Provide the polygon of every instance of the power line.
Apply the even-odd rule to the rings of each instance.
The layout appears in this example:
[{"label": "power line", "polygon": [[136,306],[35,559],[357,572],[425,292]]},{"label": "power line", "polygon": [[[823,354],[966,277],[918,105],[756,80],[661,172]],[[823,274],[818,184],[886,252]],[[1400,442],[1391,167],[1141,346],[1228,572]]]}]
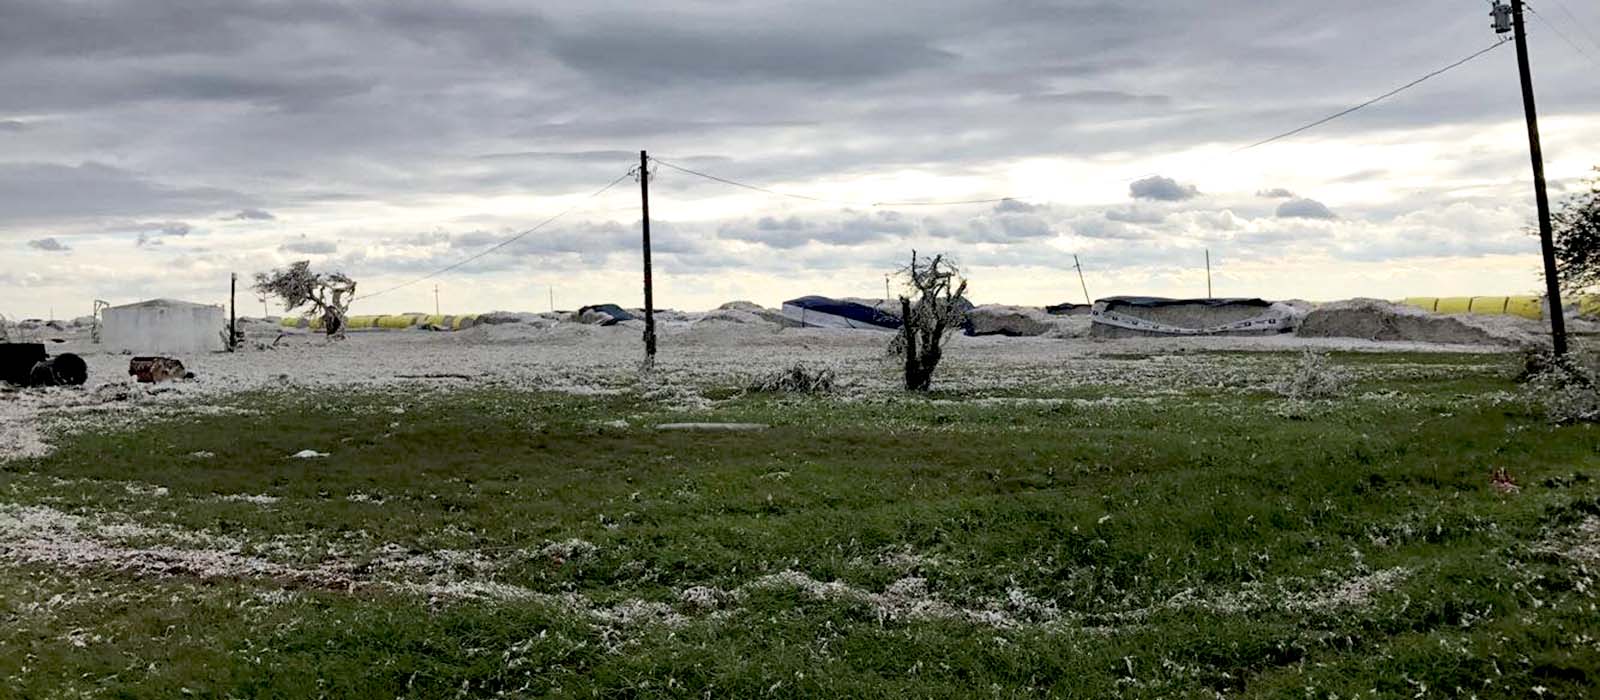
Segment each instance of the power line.
[{"label": "power line", "polygon": [[1501,40],[1489,46],[1391,91],[1360,104],[1298,128],[1240,148],[1232,152],[1236,154],[1270,144],[1305,132],[1386,100],[1421,84],[1433,78],[1448,72],[1488,53],[1506,43],[1506,40]]},{"label": "power line", "polygon": [[423,276],[371,294],[355,297],[352,301],[368,299],[395,291],[457,269],[497,251],[537,231],[580,208],[586,203],[609,190],[627,178],[634,176],[637,170],[633,168],[598,190],[566,209],[542,221],[533,227],[520,232],[501,242],[485,250]]},{"label": "power line", "polygon": [[[1552,0],[1561,12],[1565,14],[1580,31],[1587,36],[1596,47],[1600,49],[1600,36],[1598,36],[1590,29],[1586,23],[1577,16],[1560,0]],[[1530,5],[1528,9],[1533,9]]]},{"label": "power line", "polygon": [[[990,204],[1031,198],[1015,196],[977,199],[938,201],[887,201],[867,202],[822,198],[776,190],[731,179],[695,170],[653,157],[654,162],[684,173],[736,187],[776,196],[821,203],[855,207],[910,206],[952,206],[968,204]],[[1234,150],[1230,155],[1254,149],[1301,134],[1394,97],[1434,78],[1449,72],[1490,52],[1508,41],[1502,40],[1386,93],[1357,105],[1297,128]]]},{"label": "power line", "polygon": [[876,201],[872,202],[831,199],[786,192],[740,182],[687,168],[652,156],[652,161],[664,166],[681,172],[732,186],[772,195],[821,203],[858,207],[872,207],[895,206],[900,207],[923,206],[951,206],[967,204],[978,204],[997,203],[1014,198],[1010,197],[940,201]]},{"label": "power line", "polygon": [[1553,22],[1547,18],[1535,8],[1531,5],[1525,5],[1525,7],[1550,29],[1555,32],[1558,37],[1576,51],[1590,61],[1600,67],[1600,61],[1586,49],[1572,39]]}]

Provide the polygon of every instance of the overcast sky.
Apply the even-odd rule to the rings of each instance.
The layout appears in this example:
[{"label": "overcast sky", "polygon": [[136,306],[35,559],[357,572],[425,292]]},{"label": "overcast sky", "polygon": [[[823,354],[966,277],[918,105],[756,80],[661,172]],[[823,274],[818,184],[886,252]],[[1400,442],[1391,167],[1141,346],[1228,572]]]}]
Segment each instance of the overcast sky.
[{"label": "overcast sky", "polygon": [[[1540,287],[1526,137],[1510,45],[1369,109],[1289,140],[1237,154],[1234,150],[1376,96],[1495,42],[1481,0],[1004,2],[501,1],[385,0],[333,2],[0,0],[0,312],[10,317],[87,315],[95,298],[121,303],[159,295],[220,303],[230,272],[249,274],[300,259],[347,272],[370,294],[468,257],[571,206],[578,209],[548,228],[440,278],[365,300],[357,312],[431,311],[436,280],[445,311],[534,310],[597,302],[640,303],[638,186],[630,178],[597,198],[589,195],[635,166],[641,148],[681,166],[781,191],[856,204],[829,204],[738,189],[660,167],[651,186],[658,305],[694,309],[742,298],[772,305],[799,294],[882,295],[884,275],[916,250],[952,253],[967,269],[976,301],[1039,304],[1082,299],[1072,256],[1081,258],[1091,294],[1204,295],[1204,250],[1211,250],[1217,294],[1288,298],[1529,293]],[[1600,162],[1600,6],[1585,0],[1546,0],[1530,26],[1549,173],[1558,199]],[[1008,202],[941,207],[871,206],[871,202],[1006,198]]]}]

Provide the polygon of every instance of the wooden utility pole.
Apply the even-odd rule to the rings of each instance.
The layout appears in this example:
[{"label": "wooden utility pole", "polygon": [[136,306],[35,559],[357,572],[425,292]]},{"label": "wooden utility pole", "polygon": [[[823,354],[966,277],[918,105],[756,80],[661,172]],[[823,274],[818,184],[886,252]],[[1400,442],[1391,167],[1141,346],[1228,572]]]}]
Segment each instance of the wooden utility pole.
[{"label": "wooden utility pole", "polygon": [[230,299],[229,308],[230,312],[229,333],[229,337],[227,347],[229,351],[234,350],[238,343],[239,337],[237,324],[236,303],[236,297],[238,274],[232,272],[230,282]]},{"label": "wooden utility pole", "polygon": [[1086,305],[1093,305],[1093,302],[1087,290],[1081,265],[1078,256],[1074,253],[1074,258],[1075,268],[1079,277],[1082,290],[1086,301]]},{"label": "wooden utility pole", "polygon": [[439,285],[436,283],[434,286],[435,303],[436,311],[435,315],[441,315],[440,309],[439,292]]},{"label": "wooden utility pole", "polygon": [[640,166],[638,176],[641,188],[642,230],[643,269],[645,316],[645,324],[644,339],[647,358],[647,362],[653,362],[656,354],[656,338],[653,314],[653,290],[651,256],[649,203],[648,198],[649,171],[648,167],[649,159],[646,151],[640,150]]},{"label": "wooden utility pole", "polygon": [[[1554,252],[1553,234],[1544,168],[1525,26],[1524,0],[1511,0],[1511,14],[1518,59],[1522,93],[1530,145],[1540,236],[1547,290],[1547,311],[1551,325],[1553,348],[1556,355],[1565,355],[1568,348],[1558,272]],[[1501,5],[1495,3],[1496,31],[1502,31]]]},{"label": "wooden utility pole", "polygon": [[1206,272],[1207,294],[1207,299],[1213,298],[1213,292],[1211,274],[1211,268],[1209,256],[1209,249],[1205,249],[1205,264]]}]

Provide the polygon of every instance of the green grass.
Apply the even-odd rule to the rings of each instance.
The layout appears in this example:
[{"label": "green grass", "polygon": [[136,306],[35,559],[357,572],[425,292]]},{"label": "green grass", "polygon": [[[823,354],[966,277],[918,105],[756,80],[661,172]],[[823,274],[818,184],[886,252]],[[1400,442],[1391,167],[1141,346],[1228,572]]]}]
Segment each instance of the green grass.
[{"label": "green grass", "polygon": [[[1600,509],[1600,430],[1547,425],[1525,405],[1497,399],[1514,388],[1508,358],[1347,355],[1337,360],[1359,378],[1344,400],[1292,407],[1268,394],[1227,387],[1141,392],[1124,387],[1036,386],[1007,394],[1034,399],[1129,398],[1097,405],[1065,401],[976,402],[970,393],[854,400],[736,396],[689,415],[629,396],[586,398],[484,389],[417,395],[368,391],[313,398],[281,393],[232,396],[224,403],[245,413],[191,414],[67,439],[51,457],[0,466],[0,503],[151,527],[120,546],[185,545],[181,532],[227,539],[234,553],[298,567],[345,564],[363,584],[351,590],[247,575],[212,577],[16,561],[0,542],[0,696],[53,697],[80,693],[127,697],[446,697],[482,695],[608,697],[1216,697],[1533,697],[1590,697],[1600,685],[1600,626],[1592,569],[1550,550]],[[814,598],[792,588],[749,585],[785,570],[877,595],[914,576],[938,602],[1004,616],[999,626],[959,617],[891,616],[863,597]],[[493,566],[391,571],[372,563],[384,544],[408,553],[476,552]],[[401,585],[488,579],[549,596],[521,601],[417,594]],[[595,610],[657,602],[682,618],[669,623],[605,621],[559,602],[558,595]],[[686,420],[770,422],[762,433],[669,433],[648,426]],[[681,599],[693,585],[745,592],[708,612]],[[574,538],[594,544],[593,555],[557,559],[540,548]],[[1490,488],[1489,471],[1508,466],[1523,490],[1507,497]],[[1368,579],[1385,583],[1337,602],[1342,587]],[[219,499],[232,493],[278,497],[267,505]],[[332,453],[326,460],[284,459],[306,448]]]}]

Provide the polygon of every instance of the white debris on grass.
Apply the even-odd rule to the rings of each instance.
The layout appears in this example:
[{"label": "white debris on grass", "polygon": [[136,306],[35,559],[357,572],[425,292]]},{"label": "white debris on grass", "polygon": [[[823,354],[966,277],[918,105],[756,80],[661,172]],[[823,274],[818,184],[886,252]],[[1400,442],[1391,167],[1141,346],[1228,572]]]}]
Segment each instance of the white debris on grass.
[{"label": "white debris on grass", "polygon": [[590,542],[581,539],[574,538],[559,542],[548,543],[538,550],[538,554],[543,557],[558,562],[565,562],[590,558],[598,552],[598,547]]},{"label": "white debris on grass", "polygon": [[1536,551],[1561,557],[1581,566],[1590,567],[1600,567],[1600,517],[1589,516],[1565,535],[1551,536],[1537,546]]},{"label": "white debris on grass", "polygon": [[330,456],[330,454],[310,449],[305,449],[290,455],[289,458],[298,459],[312,459],[325,458]]},{"label": "white debris on grass", "polygon": [[[482,600],[492,602],[531,602],[561,607],[607,628],[651,624],[678,625],[692,619],[666,602],[632,599],[601,603],[579,592],[547,593],[488,578],[506,564],[480,551],[448,550],[415,553],[393,544],[383,546],[362,566],[347,557],[310,566],[294,566],[243,553],[242,542],[214,535],[123,523],[107,524],[43,506],[0,505],[0,560],[50,566],[69,571],[104,569],[148,577],[253,578],[331,590],[380,589],[442,599]],[[761,591],[793,591],[807,599],[865,604],[882,621],[951,620],[1008,630],[1029,627],[1058,630],[1082,625],[1083,614],[1062,612],[1054,602],[1013,586],[1002,596],[958,604],[940,598],[922,576],[903,576],[878,593],[840,581],[823,582],[790,568],[726,590],[704,585],[685,587],[675,598],[690,613],[708,613],[718,620],[738,610],[736,606]],[[1411,574],[1408,569],[1394,568],[1352,577],[1322,588],[1298,589],[1296,581],[1246,585],[1240,589],[1205,595],[1188,590],[1152,608],[1094,616],[1099,618],[1138,622],[1156,610],[1200,609],[1215,613],[1240,615],[1272,610],[1299,613],[1329,613],[1369,605],[1375,596],[1394,588]],[[549,545],[540,552],[588,557],[596,551],[592,544],[576,539]],[[1588,538],[1576,556],[1594,557],[1600,519],[1592,519],[1579,530]],[[154,538],[162,543],[135,546],[126,541]]]},{"label": "white debris on grass", "polygon": [[[350,584],[348,577],[323,569],[301,569],[238,553],[237,543],[203,534],[125,524],[104,525],[48,507],[0,504],[0,559],[72,570],[106,569],[144,576],[160,577],[182,575],[209,578],[253,577],[331,587]],[[117,540],[146,539],[161,541],[183,541],[192,547],[176,547],[169,544],[135,545],[118,544]]]},{"label": "white debris on grass", "polygon": [[280,497],[263,494],[228,494],[216,497],[218,500],[226,502],[239,502],[250,503],[258,505],[269,505],[277,503],[280,499]]},{"label": "white debris on grass", "polygon": [[137,496],[164,497],[169,495],[169,489],[161,486],[134,482],[124,483],[124,489],[128,494]]},{"label": "white debris on grass", "polygon": [[[641,380],[635,330],[570,324],[503,324],[452,333],[394,332],[353,333],[345,342],[329,343],[319,335],[292,332],[271,350],[197,355],[180,358],[202,381],[153,385],[134,384],[126,377],[127,357],[90,343],[87,330],[67,332],[59,351],[80,354],[89,366],[88,387],[0,392],[0,460],[47,456],[53,435],[138,425],[152,418],[197,415],[253,415],[257,411],[217,402],[238,392],[342,387],[370,391],[404,387],[408,403],[427,393],[455,391],[461,387],[414,379],[445,366],[476,378],[471,386],[562,392],[587,396],[633,393],[673,409],[691,411],[713,406],[701,388],[739,385],[753,373],[824,361],[851,385],[837,400],[849,401],[863,395],[898,395],[900,381],[885,358],[881,333],[833,329],[768,328],[772,323],[697,323],[688,320],[659,322],[661,350],[652,372]],[[1283,366],[1283,359],[1270,354],[1303,349],[1402,352],[1498,352],[1495,347],[1404,342],[1379,342],[1350,338],[1302,338],[1286,335],[1261,338],[1149,338],[1110,340],[1044,338],[956,337],[949,343],[939,381],[940,388],[978,393],[1042,386],[1109,386],[1147,397],[1184,388],[1264,389],[1266,369]],[[274,340],[281,329],[264,324],[246,324],[263,342]],[[1258,356],[1214,356],[1208,351],[1266,351]],[[1418,371],[1449,372],[1453,368],[1441,363]]]},{"label": "white debris on grass", "polygon": [[1413,572],[1408,568],[1396,567],[1332,581],[1330,585],[1310,586],[1307,582],[1295,579],[1280,580],[1269,583],[1251,582],[1235,590],[1210,593],[1191,589],[1185,590],[1158,605],[1111,616],[1120,619],[1142,620],[1158,610],[1179,610],[1190,609],[1229,615],[1244,615],[1272,611],[1323,614],[1368,606],[1378,595],[1392,590],[1409,578]]}]

